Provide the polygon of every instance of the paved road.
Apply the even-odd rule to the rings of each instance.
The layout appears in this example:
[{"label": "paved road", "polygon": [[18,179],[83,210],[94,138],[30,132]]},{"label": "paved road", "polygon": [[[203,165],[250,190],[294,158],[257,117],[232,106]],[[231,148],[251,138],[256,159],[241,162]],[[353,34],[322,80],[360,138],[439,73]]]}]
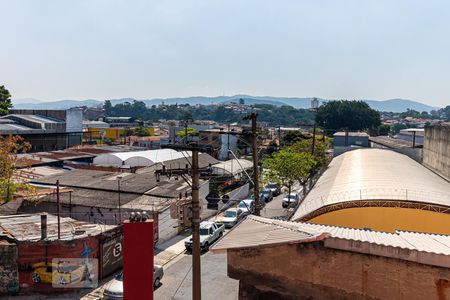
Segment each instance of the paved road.
[{"label": "paved road", "polygon": [[286,217],[287,215],[287,209],[283,208],[282,205],[282,200],[284,196],[284,193],[281,193],[281,194],[277,196],[271,201],[265,204],[267,205],[262,209],[261,214],[262,217],[271,218],[275,218]]},{"label": "paved road", "polygon": [[[238,281],[227,277],[227,259],[226,254],[215,254],[207,253],[202,255],[201,259],[202,277],[202,299],[207,299],[215,300],[220,299],[231,300],[238,299]],[[155,299],[192,299],[192,272],[191,267],[192,263],[192,259],[191,255],[183,254],[178,258],[165,269],[165,273],[162,280],[162,284],[159,288],[155,290]]]}]

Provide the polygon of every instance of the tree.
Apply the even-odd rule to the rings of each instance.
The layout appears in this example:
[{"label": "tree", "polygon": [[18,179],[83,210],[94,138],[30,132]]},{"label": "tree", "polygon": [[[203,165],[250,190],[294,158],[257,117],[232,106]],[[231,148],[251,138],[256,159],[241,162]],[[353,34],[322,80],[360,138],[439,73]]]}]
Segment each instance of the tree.
[{"label": "tree", "polygon": [[17,193],[20,192],[27,196],[32,196],[34,192],[33,187],[28,184],[26,180],[22,178],[18,175],[17,166],[18,159],[17,156],[18,153],[24,153],[30,149],[30,144],[25,142],[20,136],[7,136],[3,137],[0,137],[0,205],[7,203],[12,200]]},{"label": "tree", "polygon": [[195,129],[190,127],[186,127],[188,128],[181,130],[176,133],[176,135],[182,138],[184,138],[186,144],[189,137],[195,136]]},{"label": "tree", "polygon": [[0,85],[0,116],[3,116],[8,114],[9,110],[10,109],[14,106],[13,105],[11,101],[11,96],[9,92],[5,87],[3,84],[1,87]]},{"label": "tree", "polygon": [[139,136],[140,137],[149,136],[151,135],[148,129],[142,126],[140,126],[133,129],[133,135]]},{"label": "tree", "polygon": [[[313,155],[314,161],[313,171],[327,165],[329,158],[327,151],[330,147],[329,140],[321,141],[316,138]],[[309,140],[304,140],[296,142],[290,147],[291,151],[298,153],[312,153],[312,139],[307,139]]]},{"label": "tree", "polygon": [[263,166],[267,169],[266,174],[268,178],[272,181],[278,182],[283,185],[288,187],[289,195],[291,192],[292,185],[297,181],[303,186],[303,194],[305,194],[305,185],[310,176],[312,170],[314,166],[314,157],[309,153],[300,153],[292,151],[290,148],[285,148],[280,151],[275,153],[270,157],[263,161]]},{"label": "tree", "polygon": [[379,125],[377,129],[378,129],[377,132],[378,130],[378,135],[385,136],[387,136],[389,134],[391,126],[387,124],[382,124],[380,125]]},{"label": "tree", "polygon": [[105,100],[104,105],[103,107],[105,112],[105,116],[111,116],[113,109],[113,107],[110,100]]},{"label": "tree", "polygon": [[366,130],[377,127],[381,124],[379,112],[370,108],[368,104],[363,101],[355,101],[341,100],[339,101],[330,101],[319,107],[316,116],[316,122],[322,127],[332,130],[340,130],[344,128],[355,131],[358,130]]},{"label": "tree", "polygon": [[282,145],[290,146],[291,145],[306,138],[310,138],[308,137],[306,137],[301,131],[295,130],[291,130],[284,134],[282,138]]}]

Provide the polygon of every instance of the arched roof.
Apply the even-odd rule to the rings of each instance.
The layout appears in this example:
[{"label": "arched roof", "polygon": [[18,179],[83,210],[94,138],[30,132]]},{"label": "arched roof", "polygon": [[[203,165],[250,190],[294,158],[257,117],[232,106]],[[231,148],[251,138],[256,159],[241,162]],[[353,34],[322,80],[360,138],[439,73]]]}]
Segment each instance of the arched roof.
[{"label": "arched roof", "polygon": [[325,207],[336,204],[355,202],[362,202],[384,200],[394,202],[412,202],[420,204],[429,204],[450,207],[450,183],[417,162],[402,154],[390,150],[376,149],[360,149],[347,152],[333,159],[328,168],[320,178],[296,211],[292,220],[303,220],[316,211]]},{"label": "arched roof", "polygon": [[126,165],[131,167],[140,166],[150,166],[156,163],[163,162],[167,161],[191,156],[191,152],[189,151],[178,152],[178,151],[171,149],[155,149],[157,150],[137,151],[125,152],[121,152],[102,154],[94,158],[94,164],[100,165],[119,166]]}]

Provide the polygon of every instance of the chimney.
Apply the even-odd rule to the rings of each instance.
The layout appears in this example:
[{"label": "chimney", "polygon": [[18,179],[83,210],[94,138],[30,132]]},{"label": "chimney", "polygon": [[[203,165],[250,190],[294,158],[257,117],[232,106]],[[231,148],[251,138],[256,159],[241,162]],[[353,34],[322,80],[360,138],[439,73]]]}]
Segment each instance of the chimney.
[{"label": "chimney", "polygon": [[42,214],[41,217],[41,240],[45,240],[47,237],[47,214]]}]

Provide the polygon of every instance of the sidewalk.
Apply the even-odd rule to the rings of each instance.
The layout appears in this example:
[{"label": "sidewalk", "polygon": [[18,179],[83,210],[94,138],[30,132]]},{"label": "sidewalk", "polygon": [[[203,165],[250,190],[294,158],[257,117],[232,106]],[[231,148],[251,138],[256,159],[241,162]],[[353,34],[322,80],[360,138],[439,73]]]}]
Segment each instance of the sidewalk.
[{"label": "sidewalk", "polygon": [[185,247],[184,242],[190,238],[191,234],[190,230],[187,230],[170,239],[156,246],[155,251],[154,263],[161,266],[165,266],[174,259],[185,251]]}]

